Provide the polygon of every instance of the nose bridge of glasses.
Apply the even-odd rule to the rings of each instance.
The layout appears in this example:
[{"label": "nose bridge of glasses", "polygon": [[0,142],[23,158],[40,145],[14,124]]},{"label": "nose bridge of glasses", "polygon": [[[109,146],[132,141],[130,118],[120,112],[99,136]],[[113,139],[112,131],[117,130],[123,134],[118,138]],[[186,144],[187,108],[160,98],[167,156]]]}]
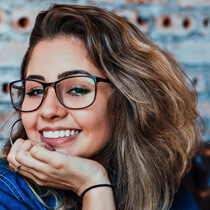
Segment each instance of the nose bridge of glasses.
[{"label": "nose bridge of glasses", "polygon": [[50,83],[42,83],[42,84],[44,88],[44,89],[48,87],[52,87],[55,88],[57,82],[52,82]]},{"label": "nose bridge of glasses", "polygon": [[[56,106],[57,106],[57,103],[58,102],[60,104],[63,106],[63,105],[60,98],[59,97],[57,93],[56,87],[57,81],[56,82],[46,83],[42,83],[44,90],[43,98],[41,104],[44,104],[42,103],[46,104],[46,100],[48,101],[47,104],[50,104],[51,108],[52,106],[53,103]],[[52,88],[49,87],[51,87],[55,90],[49,90]],[[53,102],[52,104],[52,99],[53,101]],[[56,100],[58,101],[56,102],[55,99]],[[54,98],[55,97],[57,98]]]},{"label": "nose bridge of glasses", "polygon": [[[44,93],[43,98],[46,98],[48,94],[47,95],[48,91],[47,89],[46,91],[47,87],[52,87],[54,89],[56,97],[57,96],[58,97],[56,90],[55,86],[56,88],[56,83],[58,82],[51,82],[49,83],[42,83],[44,89]],[[59,98],[58,99],[60,102]]]},{"label": "nose bridge of glasses", "polygon": [[[44,95],[47,95],[46,94],[46,88],[48,87],[52,87],[55,91],[56,93],[56,87],[55,89],[56,85],[57,82],[51,82],[49,83],[42,83],[42,85],[44,89]],[[57,93],[56,94],[57,96]],[[46,97],[47,96],[45,96],[45,97]]]}]

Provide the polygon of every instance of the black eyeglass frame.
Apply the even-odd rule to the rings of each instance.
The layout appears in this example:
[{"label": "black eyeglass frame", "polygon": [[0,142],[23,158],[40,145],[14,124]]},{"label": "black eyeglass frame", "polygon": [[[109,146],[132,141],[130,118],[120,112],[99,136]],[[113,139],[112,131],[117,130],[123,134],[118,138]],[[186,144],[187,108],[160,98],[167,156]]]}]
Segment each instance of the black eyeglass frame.
[{"label": "black eyeglass frame", "polygon": [[[98,82],[102,82],[111,83],[109,79],[101,78],[102,77],[97,77],[90,75],[73,75],[75,76],[71,76],[60,79],[54,82],[48,83],[43,82],[35,80],[36,79],[30,79],[18,80],[14,81],[9,84],[10,90],[10,96],[13,107],[18,111],[23,112],[32,112],[38,109],[42,104],[45,97],[45,91],[47,87],[53,87],[55,91],[57,97],[60,103],[66,108],[74,110],[77,110],[86,108],[92,105],[95,101],[95,100],[97,93],[97,84]],[[84,77],[91,78],[94,80],[95,88],[95,92],[94,97],[92,103],[84,107],[80,108],[71,108],[65,105],[62,101],[58,95],[56,88],[56,85],[60,82],[67,79],[71,78],[75,78],[76,77]],[[24,111],[17,108],[14,103],[12,97],[12,85],[17,82],[24,82],[26,81],[34,81],[40,83],[43,87],[43,91],[44,93],[41,101],[39,106],[36,108],[32,110],[28,111]]]}]

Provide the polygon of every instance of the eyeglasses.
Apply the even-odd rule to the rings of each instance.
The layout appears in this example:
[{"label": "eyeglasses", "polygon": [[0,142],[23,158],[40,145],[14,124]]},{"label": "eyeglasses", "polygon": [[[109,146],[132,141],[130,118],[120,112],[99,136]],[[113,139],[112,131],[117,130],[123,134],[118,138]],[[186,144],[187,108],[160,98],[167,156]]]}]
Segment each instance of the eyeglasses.
[{"label": "eyeglasses", "polygon": [[17,110],[23,112],[29,112],[37,110],[41,105],[44,99],[45,93],[45,89],[50,86],[54,87],[56,95],[60,103],[65,107],[69,109],[82,109],[91,106],[94,102],[96,97],[97,89],[97,83],[102,82],[111,83],[108,79],[87,75],[79,75],[67,77],[51,83],[40,82],[33,79],[28,79],[15,81],[10,83],[10,94],[13,106]]}]

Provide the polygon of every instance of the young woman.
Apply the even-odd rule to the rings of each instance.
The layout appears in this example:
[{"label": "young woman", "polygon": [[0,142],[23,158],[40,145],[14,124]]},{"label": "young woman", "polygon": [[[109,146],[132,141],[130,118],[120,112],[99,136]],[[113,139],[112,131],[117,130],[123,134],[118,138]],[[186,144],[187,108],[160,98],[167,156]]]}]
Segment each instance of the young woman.
[{"label": "young woman", "polygon": [[175,195],[195,153],[200,137],[200,129],[198,123],[199,115],[196,110],[196,98],[194,92],[190,88],[185,75],[172,57],[152,43],[133,25],[125,20],[109,12],[99,8],[88,6],[54,5],[46,11],[42,11],[37,17],[35,25],[31,35],[28,49],[22,63],[21,80],[12,82],[10,87],[12,101],[15,108],[20,114],[21,124],[19,131],[5,147],[3,153],[5,158],[0,163],[1,182],[0,189],[1,205],[9,208],[16,207],[22,209],[102,209],[106,210],[119,209],[167,209],[171,207]]}]

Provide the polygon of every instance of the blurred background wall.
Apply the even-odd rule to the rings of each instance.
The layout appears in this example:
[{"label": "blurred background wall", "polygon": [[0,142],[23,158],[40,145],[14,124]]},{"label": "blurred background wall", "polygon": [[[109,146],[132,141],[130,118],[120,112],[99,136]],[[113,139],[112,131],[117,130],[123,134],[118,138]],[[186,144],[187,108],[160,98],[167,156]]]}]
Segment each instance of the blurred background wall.
[{"label": "blurred background wall", "polygon": [[198,95],[198,107],[206,125],[206,132],[203,141],[206,146],[202,151],[202,155],[195,158],[193,163],[193,167],[188,177],[188,181],[190,188],[200,205],[202,209],[209,209],[210,203],[210,144],[206,144],[210,139],[210,0],[103,0],[59,0],[55,1],[41,0],[0,0],[0,150],[9,134],[10,128],[15,119],[14,112],[10,102],[9,93],[9,82],[19,79],[19,73],[21,61],[27,47],[30,32],[33,26],[35,17],[40,10],[48,8],[53,3],[78,4],[84,4],[93,5],[105,8],[115,13],[128,19],[148,35],[161,47],[172,54],[178,61],[194,83],[196,87]]},{"label": "blurred background wall", "polygon": [[102,7],[114,12],[128,19],[139,27],[142,31],[151,36],[154,41],[163,48],[171,53],[179,62],[195,84],[197,89],[199,100],[198,106],[201,114],[204,118],[206,125],[206,133],[202,140],[206,141],[210,139],[210,0],[103,0],[59,0],[55,1],[41,0],[0,0],[0,126],[2,132],[0,134],[0,142],[8,137],[8,129],[11,124],[5,125],[6,119],[12,118],[8,86],[8,82],[18,79],[21,60],[27,47],[29,35],[34,23],[35,17],[40,10],[47,8],[53,3],[82,4],[88,4]]}]

